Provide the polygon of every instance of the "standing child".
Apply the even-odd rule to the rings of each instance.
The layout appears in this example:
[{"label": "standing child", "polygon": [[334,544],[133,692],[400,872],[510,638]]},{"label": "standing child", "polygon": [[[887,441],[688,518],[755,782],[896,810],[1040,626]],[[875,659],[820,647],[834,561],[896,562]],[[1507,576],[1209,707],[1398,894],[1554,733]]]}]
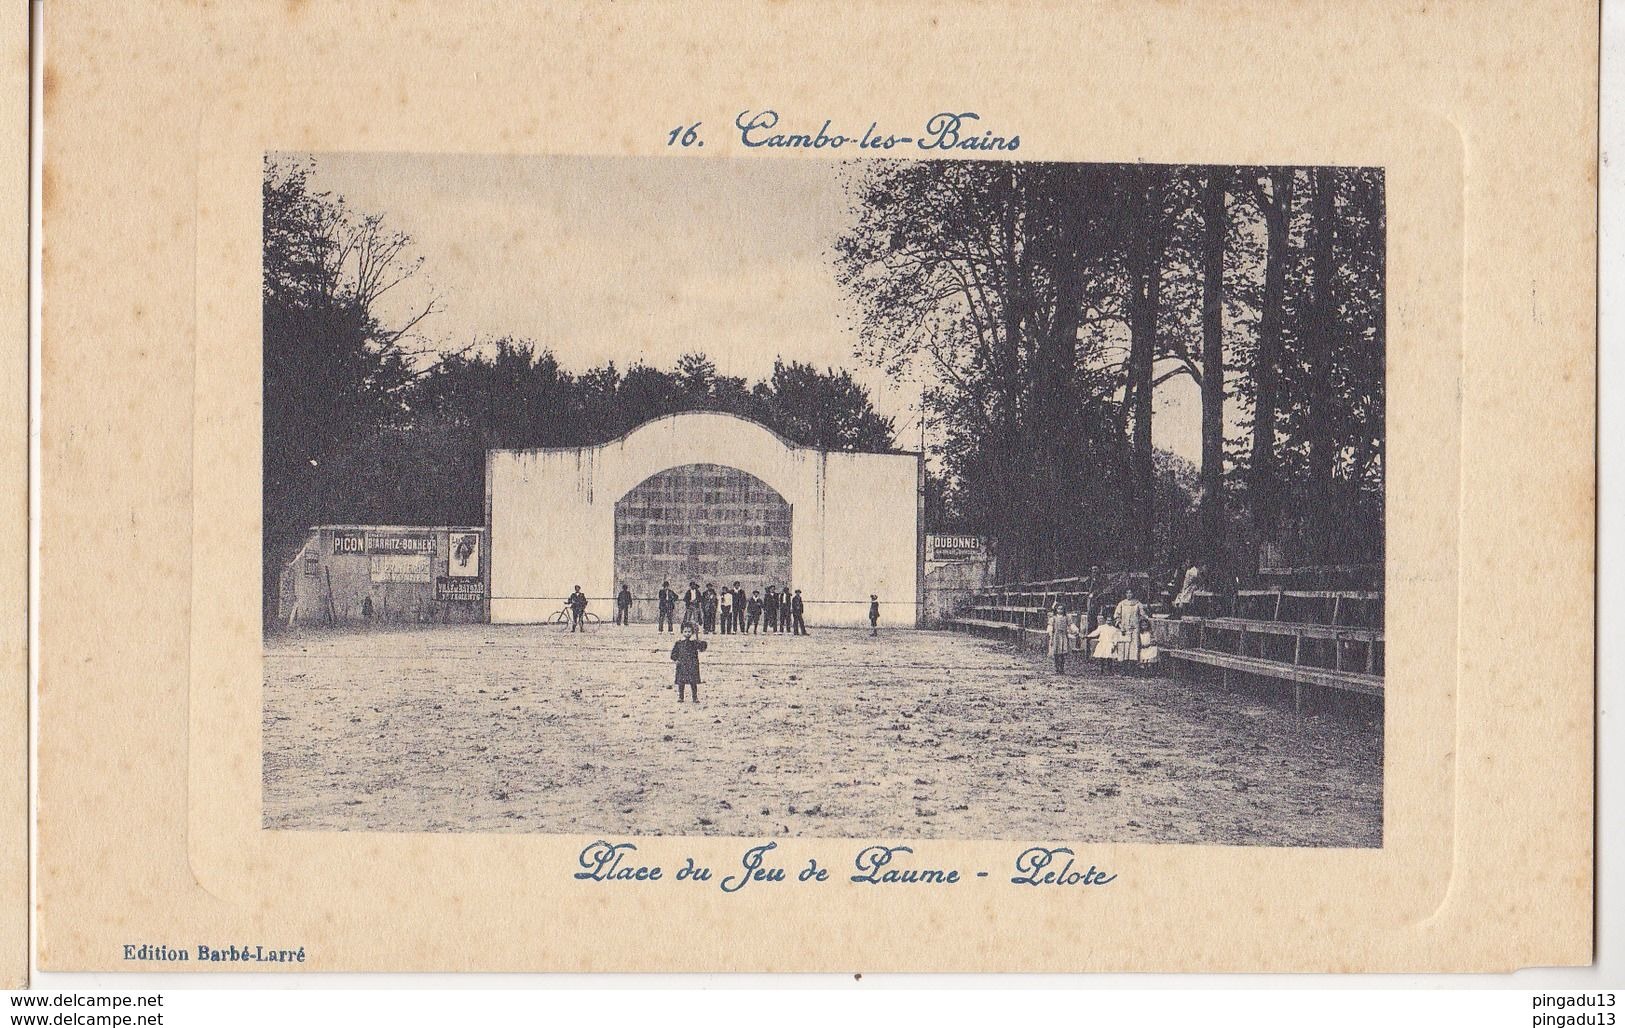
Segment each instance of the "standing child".
[{"label": "standing child", "polygon": [[871,636],[878,636],[878,623],[880,616],[880,607],[877,594],[871,594],[871,601],[869,609],[869,621],[871,625]]},{"label": "standing child", "polygon": [[694,702],[698,703],[698,686],[701,682],[699,659],[699,653],[705,651],[708,645],[706,641],[695,639],[697,632],[693,624],[685,622],[682,632],[682,638],[674,643],[671,653],[671,660],[676,663],[675,676],[679,703],[684,702],[684,691],[685,685],[691,689]]},{"label": "standing child", "polygon": [[759,590],[753,590],[750,595],[747,608],[748,621],[746,630],[752,633],[759,634],[760,623],[763,611],[763,601]]},{"label": "standing child", "polygon": [[1120,634],[1110,618],[1109,608],[1103,607],[1101,611],[1098,625],[1091,632],[1089,637],[1095,640],[1091,655],[1093,660],[1098,663],[1118,660],[1117,646]]},{"label": "standing child", "polygon": [[615,624],[625,626],[629,624],[629,612],[634,598],[627,584],[623,583],[616,599]]},{"label": "standing child", "polygon": [[1068,634],[1069,622],[1064,604],[1056,602],[1052,608],[1048,623],[1048,651],[1054,662],[1055,674],[1065,674],[1065,658],[1070,645]]}]

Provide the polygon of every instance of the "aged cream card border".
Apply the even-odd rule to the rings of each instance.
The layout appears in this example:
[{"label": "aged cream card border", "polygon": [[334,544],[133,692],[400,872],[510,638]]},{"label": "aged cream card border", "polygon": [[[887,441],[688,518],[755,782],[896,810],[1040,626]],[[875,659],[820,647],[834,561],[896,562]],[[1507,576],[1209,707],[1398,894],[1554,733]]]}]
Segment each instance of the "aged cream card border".
[{"label": "aged cream card border", "polygon": [[0,14],[0,44],[3,48],[3,80],[0,85],[0,114],[10,146],[4,149],[4,172],[0,176],[0,249],[6,256],[0,287],[0,318],[7,342],[0,354],[0,421],[0,472],[6,483],[0,490],[0,522],[10,525],[0,549],[0,687],[0,837],[0,988],[20,988],[27,983],[29,963],[29,708],[28,704],[29,476],[29,383],[28,296],[30,76],[29,7],[13,3]]},{"label": "aged cream card border", "polygon": [[[256,6],[107,13],[68,2],[55,8],[47,92],[46,435],[40,830],[41,966],[55,969],[120,968],[123,943],[236,939],[307,948],[313,969],[1300,969],[1483,969],[1586,960],[1590,946],[1590,645],[1582,628],[1529,655],[1491,598],[1532,580],[1570,610],[1590,607],[1590,439],[1595,28],[1573,4],[1540,11],[1447,3],[1424,14],[1359,6],[1106,3],[1084,10],[1043,5],[827,7],[809,5],[490,8]],[[810,117],[914,123],[945,105],[968,104],[1019,128],[1027,159],[1380,164],[1389,170],[1389,659],[1385,843],[1380,851],[1091,845],[1088,859],[1120,870],[1119,884],[1091,895],[990,888],[918,893],[840,886],[742,895],[581,885],[568,876],[584,837],[265,833],[259,826],[258,154],[270,150],[659,154],[669,126],[765,103]],[[927,842],[936,862],[1001,866],[1016,852],[1009,843]],[[646,840],[649,851],[727,863],[744,847],[737,839]],[[786,863],[856,848],[855,843],[781,839]],[[1541,400],[1505,362],[1542,353]],[[1506,548],[1507,528],[1539,526],[1545,546]],[[115,63],[100,43],[115,31],[131,54]],[[773,159],[719,146],[704,158]]]}]

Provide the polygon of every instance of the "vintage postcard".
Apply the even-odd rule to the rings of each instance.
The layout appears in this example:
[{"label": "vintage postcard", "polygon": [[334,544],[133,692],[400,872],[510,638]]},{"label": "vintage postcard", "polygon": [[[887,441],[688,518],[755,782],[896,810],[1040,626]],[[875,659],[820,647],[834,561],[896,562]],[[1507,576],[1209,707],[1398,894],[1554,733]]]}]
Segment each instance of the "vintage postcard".
[{"label": "vintage postcard", "polygon": [[[1591,960],[1591,611],[1596,27],[1584,6],[1042,5],[212,6],[109,12],[71,3],[52,8],[47,78],[45,400],[40,781],[40,966],[60,970],[1486,970]],[[1494,595],[1543,596],[1574,616],[1534,654]],[[739,39],[822,40],[784,61]],[[1542,352],[1539,382],[1508,364]],[[114,22],[130,57],[97,45]]]}]

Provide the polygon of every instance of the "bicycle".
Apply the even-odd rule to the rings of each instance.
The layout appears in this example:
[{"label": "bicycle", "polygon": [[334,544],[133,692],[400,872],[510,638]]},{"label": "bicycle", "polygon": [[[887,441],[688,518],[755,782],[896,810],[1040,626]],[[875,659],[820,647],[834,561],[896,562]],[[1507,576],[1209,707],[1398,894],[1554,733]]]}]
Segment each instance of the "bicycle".
[{"label": "bicycle", "polygon": [[[566,606],[557,611],[550,616],[548,623],[556,625],[569,625],[572,619],[570,608]],[[601,619],[594,612],[588,611],[584,613],[583,619],[586,624],[592,625],[601,624]]]}]

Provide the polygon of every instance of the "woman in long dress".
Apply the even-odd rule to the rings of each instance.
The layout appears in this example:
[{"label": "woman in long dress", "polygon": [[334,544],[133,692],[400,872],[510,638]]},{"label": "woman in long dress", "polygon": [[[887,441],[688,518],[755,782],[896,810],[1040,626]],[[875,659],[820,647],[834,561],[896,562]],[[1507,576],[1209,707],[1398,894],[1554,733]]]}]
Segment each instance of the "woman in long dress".
[{"label": "woman in long dress", "polygon": [[1143,604],[1135,598],[1134,590],[1126,590],[1125,597],[1117,606],[1114,613],[1114,620],[1122,636],[1118,644],[1119,658],[1132,665],[1138,665],[1141,657],[1141,630],[1149,627],[1148,614]]}]

